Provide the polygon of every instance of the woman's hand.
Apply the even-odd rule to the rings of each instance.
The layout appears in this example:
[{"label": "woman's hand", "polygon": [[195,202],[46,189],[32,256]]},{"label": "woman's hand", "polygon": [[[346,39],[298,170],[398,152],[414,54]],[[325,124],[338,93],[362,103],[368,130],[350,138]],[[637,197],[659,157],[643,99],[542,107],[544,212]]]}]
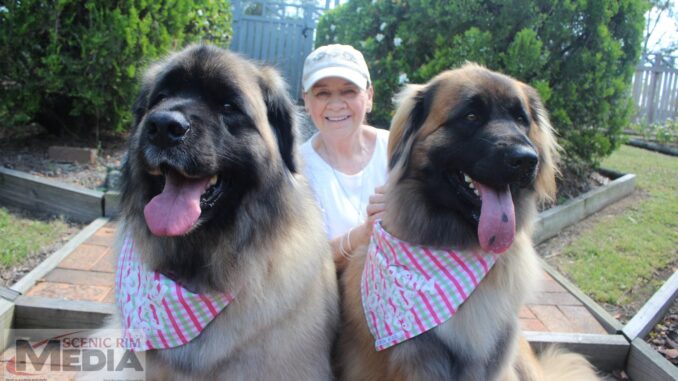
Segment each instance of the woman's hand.
[{"label": "woman's hand", "polygon": [[367,218],[365,224],[367,229],[368,239],[369,243],[369,236],[371,236],[374,224],[375,221],[382,218],[385,208],[385,197],[386,187],[387,186],[383,185],[375,188],[374,194],[370,196],[368,204],[366,208],[367,214]]},{"label": "woman's hand", "polygon": [[385,208],[385,199],[386,185],[376,187],[374,193],[369,198],[368,204],[366,208],[367,214],[367,218],[362,225],[358,225],[351,229],[345,234],[330,241],[333,250],[335,263],[338,272],[342,272],[345,268],[354,251],[360,246],[364,246],[369,244],[374,224],[375,221],[382,218]]}]

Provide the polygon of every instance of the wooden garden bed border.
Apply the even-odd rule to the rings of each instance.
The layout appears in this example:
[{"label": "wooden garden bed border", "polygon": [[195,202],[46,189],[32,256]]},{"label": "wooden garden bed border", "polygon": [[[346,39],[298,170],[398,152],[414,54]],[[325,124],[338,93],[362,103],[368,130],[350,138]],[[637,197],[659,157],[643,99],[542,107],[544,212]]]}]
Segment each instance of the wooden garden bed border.
[{"label": "wooden garden bed border", "polygon": [[605,185],[585,193],[558,206],[551,208],[540,213],[535,223],[535,231],[533,234],[533,241],[537,244],[558,234],[562,229],[575,223],[591,215],[609,205],[631,194],[635,190],[636,174],[619,174],[613,171],[605,170],[599,171],[615,179]]},{"label": "wooden garden bed border", "polygon": [[667,280],[657,292],[653,295],[624,327],[622,332],[631,342],[637,338],[642,338],[646,337],[656,324],[664,315],[673,301],[678,295],[678,270]]},{"label": "wooden garden bed border", "polygon": [[[53,269],[65,258],[90,237],[100,228],[111,220],[108,218],[97,218],[72,238],[61,248],[52,254],[31,271],[9,288],[20,294],[25,293],[33,287],[35,283]],[[5,334],[7,329],[14,328],[14,323],[16,304],[16,300],[12,301],[4,299],[0,299],[0,316],[1,342],[2,348],[6,348],[8,339]],[[20,295],[17,300],[23,297]]]},{"label": "wooden garden bed border", "polygon": [[[673,275],[625,327],[563,276],[543,262],[544,269],[584,305],[599,321],[607,331],[608,335],[539,332],[524,332],[534,349],[541,350],[546,344],[555,344],[587,356],[601,371],[625,368],[632,378],[640,380],[652,374],[652,380],[678,380],[678,370],[642,339],[661,316],[678,292],[678,273]],[[109,221],[105,216],[116,215],[120,195],[116,192],[105,193],[68,185],[44,178],[6,169],[0,167],[0,201],[24,208],[46,210],[51,213],[62,214],[74,219],[97,218],[61,248],[14,285],[10,289],[21,293],[26,292],[78,246]],[[20,295],[13,302],[0,298],[0,323],[4,329],[13,328],[94,328],[100,326],[106,318],[113,313],[114,307],[108,304],[91,302],[57,300]],[[564,227],[571,225],[628,195],[635,190],[635,174],[622,175],[609,171],[603,171],[615,179],[606,185],[584,194],[562,205],[540,213],[537,220],[534,238],[536,244],[553,236]],[[2,342],[3,348],[8,344],[3,332]]]},{"label": "wooden garden bed border", "polygon": [[[547,343],[554,343],[576,352],[584,355],[599,369],[608,371],[624,368],[632,380],[642,381],[646,380],[659,381],[678,380],[678,368],[672,364],[647,343],[643,339],[662,317],[678,294],[678,272],[674,273],[664,284],[643,306],[625,326],[611,315],[555,269],[542,260],[542,266],[546,272],[565,288],[568,292],[578,299],[601,324],[610,335],[567,334],[542,332],[529,332],[528,339],[535,349],[540,350]],[[621,338],[628,344],[625,354],[617,342]],[[619,366],[619,362],[613,358],[620,355],[627,366]],[[612,342],[601,337],[615,337]]]},{"label": "wooden garden bed border", "polygon": [[102,192],[68,184],[42,177],[0,167],[0,202],[24,209],[49,213],[64,216],[75,221],[88,223],[99,217],[106,216],[110,217],[117,214],[119,196],[117,192]]},{"label": "wooden garden bed border", "polygon": [[678,380],[678,368],[672,364],[641,338],[637,338],[632,341],[630,351],[627,360],[625,370],[632,380],[641,381],[647,380],[656,381],[673,381]]},{"label": "wooden garden bed border", "polygon": [[555,344],[559,347],[585,356],[597,369],[608,372],[624,368],[626,363],[626,359],[629,353],[631,345],[623,335],[613,334],[606,335],[602,334],[564,333],[547,332],[525,331],[523,333],[535,351],[540,352],[550,345]]}]

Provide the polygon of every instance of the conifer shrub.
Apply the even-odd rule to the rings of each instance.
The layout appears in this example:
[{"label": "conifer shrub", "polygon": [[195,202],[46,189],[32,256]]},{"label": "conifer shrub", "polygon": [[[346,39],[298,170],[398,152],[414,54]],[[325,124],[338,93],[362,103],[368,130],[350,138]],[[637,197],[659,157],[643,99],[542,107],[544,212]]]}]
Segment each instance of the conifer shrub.
[{"label": "conifer shrub", "polygon": [[216,0],[168,0],[154,1],[132,0],[13,0],[0,4],[0,129],[18,129],[31,123],[36,123],[53,133],[97,138],[102,131],[119,131],[127,128],[131,119],[129,112],[137,89],[139,75],[146,64],[171,50],[180,48],[189,43],[203,41],[227,47],[231,36],[231,13],[229,1]]}]

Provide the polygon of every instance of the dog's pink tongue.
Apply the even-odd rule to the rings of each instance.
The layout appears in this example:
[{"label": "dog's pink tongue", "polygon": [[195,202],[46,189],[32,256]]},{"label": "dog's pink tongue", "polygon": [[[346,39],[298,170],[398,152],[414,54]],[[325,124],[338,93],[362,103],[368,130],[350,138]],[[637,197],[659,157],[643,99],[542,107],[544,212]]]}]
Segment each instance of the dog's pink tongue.
[{"label": "dog's pink tongue", "polygon": [[177,236],[182,235],[189,231],[196,222],[201,214],[200,201],[200,197],[207,188],[210,178],[198,179],[187,179],[175,174],[167,174],[163,191],[149,202],[144,209],[144,214],[148,227],[154,235],[161,236]]},{"label": "dog's pink tongue", "polygon": [[478,236],[481,246],[484,251],[490,251],[496,253],[502,253],[510,247],[514,239],[515,233],[515,216],[513,203],[510,190],[508,186],[499,192],[475,181],[474,184],[480,193],[482,201],[481,212],[478,229]]}]

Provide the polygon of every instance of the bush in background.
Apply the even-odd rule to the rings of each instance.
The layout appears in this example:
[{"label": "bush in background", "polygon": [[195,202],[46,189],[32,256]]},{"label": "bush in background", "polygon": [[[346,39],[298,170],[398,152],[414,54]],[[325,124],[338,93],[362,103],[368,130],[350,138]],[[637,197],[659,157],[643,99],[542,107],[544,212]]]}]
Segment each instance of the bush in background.
[{"label": "bush in background", "polygon": [[513,76],[535,87],[546,103],[565,150],[566,173],[583,174],[619,146],[623,127],[627,124],[632,110],[628,90],[641,48],[644,15],[647,5],[643,0],[571,0],[565,1],[523,0],[518,6],[515,1],[498,0],[478,2],[469,1],[413,0],[352,0],[322,16],[317,29],[317,46],[333,43],[351,44],[363,52],[370,67],[375,89],[375,107],[370,117],[371,122],[382,127],[388,126],[393,112],[392,97],[405,82],[422,83],[444,70],[471,60]]},{"label": "bush in background", "polygon": [[638,134],[644,140],[665,145],[669,145],[678,146],[678,120],[668,119],[663,122],[652,123],[642,122],[634,123],[630,125],[630,129]]},{"label": "bush in background", "polygon": [[170,0],[156,1],[122,0],[115,1],[99,0],[13,0],[0,5],[0,128],[15,129],[36,122],[52,133],[98,138],[101,131],[109,130],[118,131],[125,129],[131,120],[129,112],[137,89],[138,75],[145,64],[173,49],[181,48],[188,43],[202,40],[226,47],[231,36],[231,10],[228,1],[212,0]]}]

